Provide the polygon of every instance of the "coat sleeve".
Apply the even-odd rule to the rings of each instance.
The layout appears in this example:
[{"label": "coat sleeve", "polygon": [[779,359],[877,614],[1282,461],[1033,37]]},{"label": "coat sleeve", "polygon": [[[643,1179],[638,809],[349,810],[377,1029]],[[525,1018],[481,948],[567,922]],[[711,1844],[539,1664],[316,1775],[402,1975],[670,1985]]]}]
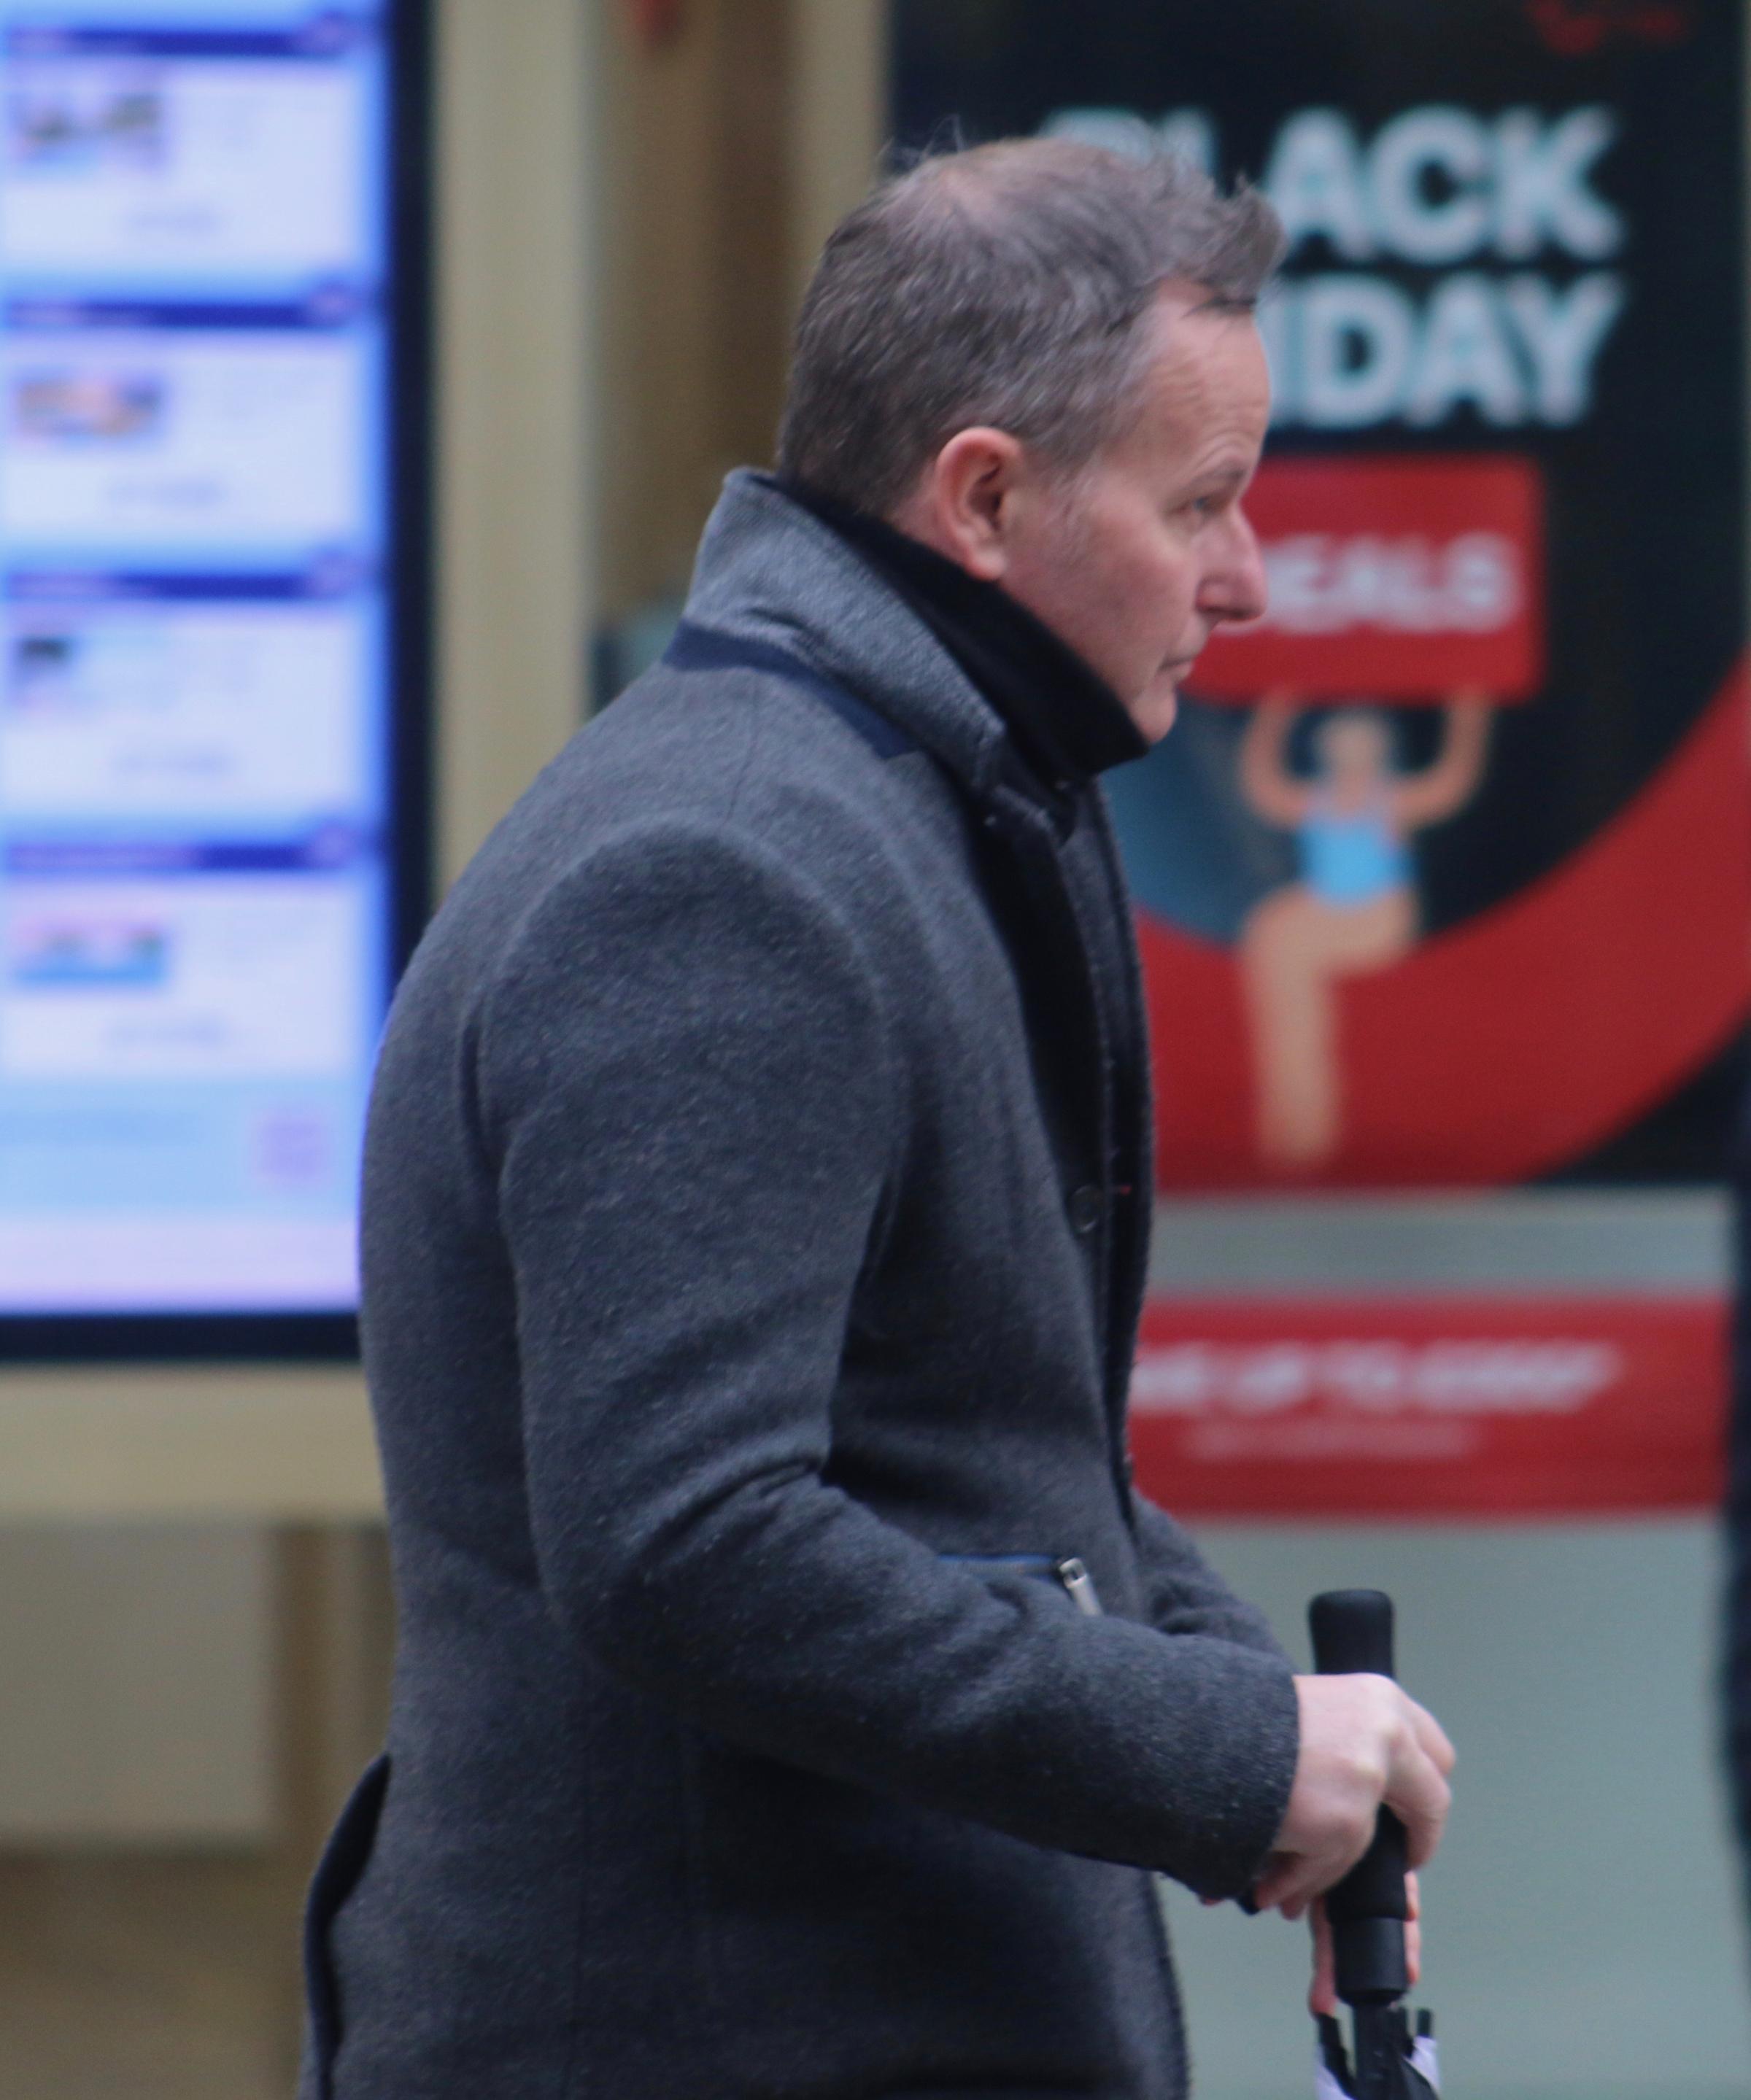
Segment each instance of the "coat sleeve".
[{"label": "coat sleeve", "polygon": [[1287,1659],[1262,1612],[1237,1597],[1206,1562],[1182,1525],[1158,1507],[1139,1494],[1134,1498],[1139,1555],[1142,1560],[1148,1621],[1160,1632],[1174,1637],[1189,1634],[1228,1641],[1286,1662]]},{"label": "coat sleeve", "polygon": [[1296,1701],[1281,1659],[1227,1639],[1079,1617],[1037,1582],[994,1588],[877,1516],[826,1480],[834,1395],[854,1287],[877,1242],[905,1126],[905,1080],[887,1033],[877,981],[851,928],[800,877],[745,835],[694,822],[623,835],[554,885],[500,966],[475,1036],[479,1129],[515,1273],[527,1471],[537,1554],[552,1605],[585,1651],[670,1709],[745,1748],[987,1824],[1037,1843],[1164,1871],[1214,1896],[1249,1886],[1280,1823],[1297,1750]]}]

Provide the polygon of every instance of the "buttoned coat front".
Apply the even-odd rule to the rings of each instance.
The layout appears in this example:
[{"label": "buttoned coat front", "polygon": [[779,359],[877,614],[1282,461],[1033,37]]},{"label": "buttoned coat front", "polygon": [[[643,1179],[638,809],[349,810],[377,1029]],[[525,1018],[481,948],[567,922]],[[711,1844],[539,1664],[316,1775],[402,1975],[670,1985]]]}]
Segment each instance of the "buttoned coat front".
[{"label": "buttoned coat front", "polygon": [[[1152,1872],[1219,1896],[1249,1886],[1280,1822],[1297,1749],[1293,1681],[1268,1633],[1129,1482],[1123,1416],[1145,1264],[1149,1171],[1142,1010],[1121,878],[1098,792],[1034,792],[993,710],[859,555],[771,482],[733,476],[704,542],[686,625],[668,658],[576,738],[495,833],[437,916],[397,996],[375,1086],[365,1173],[363,1335],[386,1471],[400,1621],[389,1742],[335,1832],[308,1915],[311,2100],[838,2100],[1044,2093],[1177,2100],[1185,2051]],[[1103,1614],[1080,1612],[1051,1571],[1073,1557],[1090,1572]]]}]

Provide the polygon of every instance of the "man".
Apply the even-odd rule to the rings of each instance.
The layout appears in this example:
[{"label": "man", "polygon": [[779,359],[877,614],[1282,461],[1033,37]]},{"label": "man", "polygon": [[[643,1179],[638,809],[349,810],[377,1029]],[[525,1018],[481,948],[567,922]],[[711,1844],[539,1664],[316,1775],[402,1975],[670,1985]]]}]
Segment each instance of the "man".
[{"label": "man", "polygon": [[1269,210],[1181,167],[1036,142],[930,161],[883,188],[834,235],[803,313],[777,478],[735,474],[706,534],[686,620],[665,661],[573,742],[496,833],[442,911],[403,986],[382,1056],[366,1158],[364,1335],[386,1467],[403,1620],[389,1749],[344,1815],[312,1896],[310,2095],[736,2100],[1060,2093],[1164,2100],[1185,2091],[1185,2052],[1151,1871],[1298,1914],[1359,1855],[1384,1798],[1429,1853],[1445,1811],[1445,1739],[1384,1679],[1296,1679],[1263,1626],[1130,1485],[1124,1421],[1151,1193],[1143,1018],[1122,882],[1094,776],[1168,730],[1178,682],[1217,624],[1260,611],[1261,565],[1240,505],[1266,430],[1268,385],[1250,308],[1278,245]]}]

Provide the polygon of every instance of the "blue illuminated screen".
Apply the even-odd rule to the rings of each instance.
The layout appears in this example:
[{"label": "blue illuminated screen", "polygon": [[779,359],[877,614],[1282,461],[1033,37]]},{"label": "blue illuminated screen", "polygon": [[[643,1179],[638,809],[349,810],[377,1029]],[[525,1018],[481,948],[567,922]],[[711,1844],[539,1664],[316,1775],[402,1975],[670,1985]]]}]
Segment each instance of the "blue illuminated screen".
[{"label": "blue illuminated screen", "polygon": [[4,312],[0,526],[6,623],[0,765],[0,1315],[345,1312],[356,1304],[355,1183],[365,1097],[391,964],[391,776],[387,78],[383,7],[243,0],[0,0],[6,128],[0,207]]}]

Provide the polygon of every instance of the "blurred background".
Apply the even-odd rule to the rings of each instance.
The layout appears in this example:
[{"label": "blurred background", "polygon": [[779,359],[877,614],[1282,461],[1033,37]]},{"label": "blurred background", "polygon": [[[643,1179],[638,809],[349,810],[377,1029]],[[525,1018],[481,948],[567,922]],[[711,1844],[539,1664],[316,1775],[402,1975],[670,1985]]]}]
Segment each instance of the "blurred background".
[{"label": "blurred background", "polygon": [[[1460,2100],[1720,2100],[1751,2090],[1751,2035],[1724,1703],[1734,1152],[1751,993],[1751,738],[1744,687],[1744,19],[1733,0],[2,0],[5,667],[0,743],[0,2100],[247,2100],[291,2091],[298,2044],[297,1910],[316,1846],[383,1725],[393,1617],[368,1414],[353,1352],[352,1181],[372,1050],[397,968],[444,885],[546,757],[662,649],[723,474],[770,457],[792,315],[815,254],[884,152],[1050,129],[1143,152],[1166,144],[1269,191],[1291,235],[1283,286],[1264,314],[1278,412],[1253,507],[1273,582],[1267,621],[1213,648],[1170,742],[1112,783],[1148,969],[1160,1107],[1157,1255],[1134,1397],[1139,1472],[1300,1653],[1313,1591],[1367,1583],[1398,1597],[1402,1672],[1461,1745],[1460,1808],[1426,1891],[1429,1984]],[[1183,1902],[1177,1926],[1201,2093],[1238,2100],[1307,2089],[1301,1935]],[[1343,780],[1417,811],[1406,851],[1361,861],[1320,819]]]}]

